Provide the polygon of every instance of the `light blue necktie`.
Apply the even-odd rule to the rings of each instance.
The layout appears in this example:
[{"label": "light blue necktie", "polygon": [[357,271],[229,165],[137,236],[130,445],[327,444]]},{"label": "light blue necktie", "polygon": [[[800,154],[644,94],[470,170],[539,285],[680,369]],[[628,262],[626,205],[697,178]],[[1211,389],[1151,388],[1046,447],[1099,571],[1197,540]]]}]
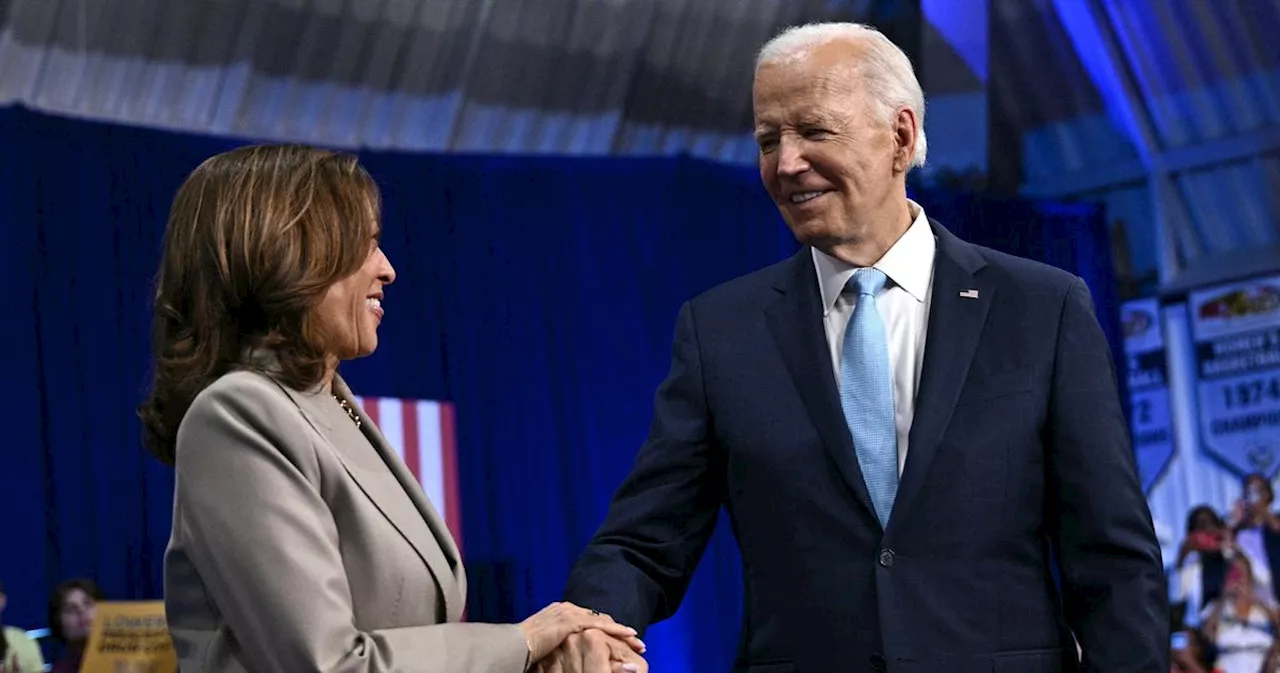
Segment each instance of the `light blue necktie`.
[{"label": "light blue necktie", "polygon": [[873,268],[857,269],[846,287],[857,294],[857,302],[845,332],[840,363],[840,396],[843,412],[851,433],[857,457],[870,497],[882,526],[887,526],[895,499],[899,480],[896,424],[894,414],[892,373],[885,328],[874,299],[885,285],[888,278],[883,272]]}]

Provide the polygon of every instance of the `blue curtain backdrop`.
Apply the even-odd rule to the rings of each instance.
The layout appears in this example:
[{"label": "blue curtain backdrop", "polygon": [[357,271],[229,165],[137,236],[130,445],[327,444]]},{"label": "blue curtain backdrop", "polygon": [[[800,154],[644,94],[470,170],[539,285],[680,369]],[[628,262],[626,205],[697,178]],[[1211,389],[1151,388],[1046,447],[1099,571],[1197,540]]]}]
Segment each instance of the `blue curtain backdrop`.
[{"label": "blue curtain backdrop", "polygon": [[[724,280],[785,257],[796,247],[751,171],[674,157],[653,160],[370,155],[363,159],[385,192],[385,248],[400,276],[388,291],[380,351],[345,367],[344,373],[361,394],[454,400],[457,407],[464,528],[473,620],[515,621],[558,598],[568,567],[596,527],[648,428],[653,390],[666,371],[675,313],[683,300]],[[0,576],[9,588],[8,624],[41,626],[48,589],[67,576],[94,576],[112,598],[160,597],[161,561],[170,526],[172,475],[143,454],[133,410],[147,382],[149,291],[168,205],[181,179],[203,159],[240,142],[69,120],[0,108],[0,313],[6,321],[0,340],[9,386],[3,415],[8,439],[0,464]],[[914,196],[958,235],[1075,270],[1091,284],[1112,343],[1118,344],[1107,238],[1097,209],[927,193]],[[679,615],[648,634],[655,671],[728,671],[738,634],[740,580],[737,553],[726,526],[720,526]]]}]

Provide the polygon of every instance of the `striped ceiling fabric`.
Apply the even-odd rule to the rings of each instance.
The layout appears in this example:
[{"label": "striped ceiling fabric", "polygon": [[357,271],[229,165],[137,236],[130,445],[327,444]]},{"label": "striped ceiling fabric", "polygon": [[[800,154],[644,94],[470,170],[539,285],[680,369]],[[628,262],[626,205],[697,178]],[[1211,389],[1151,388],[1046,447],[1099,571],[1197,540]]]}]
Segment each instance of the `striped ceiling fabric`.
[{"label": "striped ceiling fabric", "polygon": [[434,151],[590,154],[688,154],[730,161],[755,161],[755,147],[750,138],[750,73],[756,48],[782,25],[805,19],[850,18],[860,3],[768,0],[191,0],[0,0],[0,77],[0,103],[19,102],[40,110],[175,129],[312,142],[324,145]]}]

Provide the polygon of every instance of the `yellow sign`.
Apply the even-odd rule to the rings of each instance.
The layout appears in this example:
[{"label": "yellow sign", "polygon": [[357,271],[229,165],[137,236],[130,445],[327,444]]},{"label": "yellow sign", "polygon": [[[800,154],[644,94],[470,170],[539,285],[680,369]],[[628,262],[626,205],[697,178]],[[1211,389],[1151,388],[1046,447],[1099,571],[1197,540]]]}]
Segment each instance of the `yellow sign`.
[{"label": "yellow sign", "polygon": [[96,605],[96,616],[79,673],[175,673],[178,669],[177,660],[167,625],[163,602],[159,601],[142,602],[101,602]]}]

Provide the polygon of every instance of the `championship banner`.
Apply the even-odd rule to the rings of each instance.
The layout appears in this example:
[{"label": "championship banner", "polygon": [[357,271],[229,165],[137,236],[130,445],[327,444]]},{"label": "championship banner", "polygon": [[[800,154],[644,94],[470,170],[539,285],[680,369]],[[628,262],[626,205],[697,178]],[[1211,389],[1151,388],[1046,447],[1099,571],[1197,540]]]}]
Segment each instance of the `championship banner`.
[{"label": "championship banner", "polygon": [[162,600],[141,602],[99,602],[96,606],[96,614],[79,673],[176,673],[178,669],[177,658],[168,629]]},{"label": "championship banner", "polygon": [[1133,443],[1139,475],[1144,492],[1148,492],[1174,455],[1175,449],[1167,375],[1167,360],[1158,299],[1150,298],[1126,302],[1122,308],[1122,321],[1131,411],[1130,421]]},{"label": "championship banner", "polygon": [[355,396],[356,400],[367,416],[379,429],[421,485],[427,496],[445,521],[461,552],[462,546],[461,507],[458,481],[454,408],[452,403],[422,400]]},{"label": "championship banner", "polygon": [[1193,293],[1191,297],[1192,333],[1195,341],[1198,378],[1197,386],[1201,440],[1207,451],[1242,474],[1254,472],[1273,478],[1280,463],[1280,277],[1228,285]]}]

